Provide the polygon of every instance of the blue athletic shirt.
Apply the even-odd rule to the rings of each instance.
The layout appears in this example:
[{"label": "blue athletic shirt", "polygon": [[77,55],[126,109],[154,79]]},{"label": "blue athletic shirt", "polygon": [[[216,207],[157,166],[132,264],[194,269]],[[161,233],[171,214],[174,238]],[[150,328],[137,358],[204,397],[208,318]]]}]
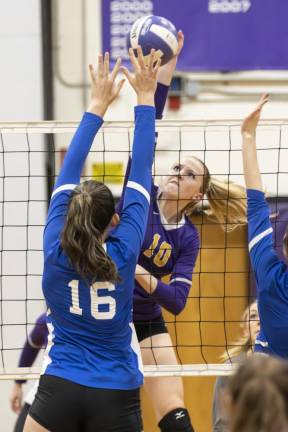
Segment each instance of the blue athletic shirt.
[{"label": "blue athletic shirt", "polygon": [[273,247],[273,231],[270,220],[269,213],[269,207],[265,199],[264,193],[258,190],[247,189],[248,207],[248,225],[249,247],[250,257],[255,275],[257,286],[257,296],[261,330],[255,342],[255,351],[287,358],[288,356],[288,273],[286,264],[280,260]]},{"label": "blue athletic shirt", "polygon": [[43,291],[48,306],[47,321],[49,333],[42,373],[57,376],[90,387],[112,389],[136,389],[143,383],[142,363],[137,339],[132,322],[132,302],[135,268],[146,228],[150,200],[151,180],[151,170],[153,159],[155,128],[155,108],[148,106],[136,106],[135,111],[135,126],[133,150],[133,161],[120,222],[116,229],[103,246],[116,264],[121,281],[115,285],[108,282],[96,282],[91,286],[75,272],[61,246],[61,234],[65,221],[70,194],[79,183],[83,166],[95,136],[104,121],[93,113],[85,113],[70,145],[52,195],[44,236],[44,260]]}]

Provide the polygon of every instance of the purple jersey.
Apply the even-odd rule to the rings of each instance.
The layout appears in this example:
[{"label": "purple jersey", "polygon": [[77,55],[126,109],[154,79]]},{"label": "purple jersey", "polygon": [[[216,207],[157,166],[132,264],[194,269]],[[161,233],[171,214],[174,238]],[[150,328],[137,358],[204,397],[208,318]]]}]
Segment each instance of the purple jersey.
[{"label": "purple jersey", "polygon": [[[159,280],[155,291],[151,294],[147,293],[135,279],[135,287],[133,305],[133,317],[134,321],[148,321],[157,317],[161,314],[161,306],[176,315],[180,313],[185,306],[192,282],[192,276],[199,249],[199,238],[198,231],[189,219],[184,216],[177,224],[171,224],[167,222],[158,207],[157,198],[161,192],[157,186],[152,186],[149,214],[146,231],[140,254],[138,259],[138,263],[155,277]],[[124,184],[124,192],[126,185],[126,181],[130,172],[131,157],[128,163]],[[161,277],[171,274],[170,281],[168,284],[161,281]],[[123,201],[121,200],[116,211],[120,212]]]},{"label": "purple jersey", "polygon": [[[135,279],[135,287],[133,305],[133,317],[134,321],[148,321],[161,315],[161,306],[174,314],[179,314],[185,306],[191,285],[193,271],[197,257],[199,248],[199,238],[198,233],[194,225],[185,216],[176,224],[169,224],[159,210],[157,200],[159,189],[154,184],[152,187],[149,214],[145,237],[142,246],[138,261],[139,264],[158,279],[157,287],[153,294],[148,294]],[[156,118],[161,119],[166,100],[169,87],[158,82],[155,98]],[[123,197],[129,175],[131,162],[131,157],[129,159],[124,182],[122,196],[117,210],[119,214],[123,204]],[[171,274],[169,283],[167,284],[161,281],[161,277]]]},{"label": "purple jersey", "polygon": [[[194,225],[185,216],[176,224],[169,224],[159,210],[157,199],[159,192],[159,188],[153,185],[151,196],[151,201],[146,232],[138,263],[159,280],[155,291],[150,296],[135,279],[135,286],[133,308],[133,315],[134,321],[144,321],[153,319],[161,314],[161,306],[174,314],[179,314],[185,306],[191,285],[192,281],[192,275],[199,249],[199,239],[198,232]],[[165,275],[171,275],[169,284],[165,283],[160,280]]]}]

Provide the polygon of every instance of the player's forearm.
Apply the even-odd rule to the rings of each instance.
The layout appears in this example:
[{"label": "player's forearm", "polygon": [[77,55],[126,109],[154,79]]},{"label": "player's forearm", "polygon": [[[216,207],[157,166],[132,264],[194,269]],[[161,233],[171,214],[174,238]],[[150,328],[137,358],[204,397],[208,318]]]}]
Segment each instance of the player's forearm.
[{"label": "player's forearm", "polygon": [[154,100],[155,100],[156,115],[156,119],[162,119],[163,113],[167,98],[168,94],[169,86],[158,82],[157,87],[155,94]]},{"label": "player's forearm", "polygon": [[56,188],[64,184],[77,184],[79,183],[82,170],[96,134],[100,128],[103,122],[102,118],[90,112],[86,112],[83,117],[77,129],[66,154],[62,168],[55,186]]},{"label": "player's forearm", "polygon": [[151,173],[153,160],[155,140],[155,108],[151,106],[144,106],[140,105],[135,108],[135,126],[133,147],[132,154],[132,161],[129,181],[137,183],[144,187],[147,192],[150,193],[151,187]]},{"label": "player's forearm", "polygon": [[156,299],[158,304],[163,307],[170,312],[176,315],[180,313],[185,306],[189,292],[189,288],[180,283],[178,285],[178,289],[174,287],[159,280],[141,266],[137,264],[136,270],[135,279],[146,292],[150,295]]},{"label": "player's forearm", "polygon": [[96,103],[93,101],[91,101],[87,109],[87,113],[88,112],[95,115],[100,117],[103,118],[108,108],[109,104],[97,103]]},{"label": "player's forearm", "polygon": [[176,66],[177,62],[177,56],[176,56],[165,65],[160,67],[157,80],[158,82],[167,86],[169,86],[171,83]]},{"label": "player's forearm", "polygon": [[123,186],[120,199],[116,207],[116,213],[120,214],[122,210],[124,202],[125,191],[130,173],[132,160],[130,155],[127,163],[125,175],[124,179]]},{"label": "player's forearm", "polygon": [[21,367],[31,367],[34,362],[39,352],[40,348],[35,348],[31,346],[27,340],[22,350],[19,361],[18,366]]},{"label": "player's forearm", "polygon": [[137,104],[141,106],[141,105],[154,107],[155,106],[154,97],[154,93],[152,92],[138,92],[137,95]]},{"label": "player's forearm", "polygon": [[136,280],[140,285],[147,293],[151,295],[156,289],[158,281],[154,276],[141,266],[137,265],[135,277]]},{"label": "player's forearm", "polygon": [[[39,349],[37,349],[31,346],[27,340],[22,350],[18,364],[18,367],[31,367],[33,364],[39,352]],[[16,380],[15,382],[19,384],[25,383],[27,381],[25,380]]]},{"label": "player's forearm", "polygon": [[171,313],[177,315],[182,312],[186,304],[190,286],[188,287],[186,283],[167,284],[158,279],[156,288],[152,294],[157,303]]},{"label": "player's forearm", "polygon": [[248,134],[242,134],[242,145],[243,169],[246,187],[248,189],[262,190],[262,182],[258,162],[257,158],[256,141],[255,136]]}]

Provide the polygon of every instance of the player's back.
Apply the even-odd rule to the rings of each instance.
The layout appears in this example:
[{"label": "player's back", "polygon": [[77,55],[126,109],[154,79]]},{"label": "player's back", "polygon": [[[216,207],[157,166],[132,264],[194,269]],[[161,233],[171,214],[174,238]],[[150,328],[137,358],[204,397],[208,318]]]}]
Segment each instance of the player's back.
[{"label": "player's back", "polygon": [[[75,213],[71,220],[67,214],[75,196],[71,195],[79,183],[84,162],[91,147],[94,137],[102,123],[102,119],[89,113],[85,113],[68,150],[51,198],[44,234],[44,260],[43,291],[48,307],[48,325],[49,334],[43,373],[57,376],[87,386],[117,389],[132,389],[139,388],[143,381],[138,343],[132,323],[132,298],[135,268],[146,227],[150,199],[151,181],[155,127],[155,109],[151,106],[139,106],[135,107],[135,125],[133,149],[133,161],[120,222],[109,237],[106,244],[107,254],[115,264],[120,281],[114,285],[109,282],[98,281],[93,270],[89,281],[81,277],[79,272],[75,271],[62,246],[62,237],[66,226],[75,220]],[[77,250],[78,255],[86,256],[87,251]],[[99,246],[104,236],[104,231],[98,240]],[[145,143],[146,152],[141,151]],[[69,236],[78,234],[77,230]]]},{"label": "player's back", "polygon": [[120,282],[114,285],[109,282],[95,282],[91,284],[79,276],[73,269],[63,251],[59,240],[45,260],[45,267],[43,281],[44,294],[49,307],[48,316],[49,339],[44,368],[45,373],[62,377],[86,386],[109,388],[137,388],[142,382],[141,361],[138,357],[136,340],[132,323],[132,292],[134,284],[134,270],[137,258],[130,249],[115,236],[106,242],[107,252],[117,266]]}]

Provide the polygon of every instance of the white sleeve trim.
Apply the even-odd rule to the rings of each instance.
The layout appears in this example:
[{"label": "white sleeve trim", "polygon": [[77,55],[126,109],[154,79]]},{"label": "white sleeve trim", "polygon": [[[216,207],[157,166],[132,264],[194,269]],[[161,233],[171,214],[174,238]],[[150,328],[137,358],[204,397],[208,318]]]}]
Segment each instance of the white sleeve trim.
[{"label": "white sleeve trim", "polygon": [[51,199],[59,192],[66,190],[73,190],[79,185],[73,184],[65,184],[61,186],[60,186],[54,190],[51,196]]},{"label": "white sleeve trim", "polygon": [[273,232],[273,230],[271,226],[270,228],[269,228],[256,236],[249,242],[249,253],[255,245],[265,237],[271,233]]},{"label": "white sleeve trim", "polygon": [[33,342],[29,334],[27,338],[28,340],[28,342],[31,347],[35,349],[41,349],[42,347],[42,345],[38,345]]},{"label": "white sleeve trim", "polygon": [[265,342],[258,339],[256,339],[255,344],[258,345],[259,345],[263,347],[267,347],[269,346],[268,342],[265,341]]},{"label": "white sleeve trim", "polygon": [[146,189],[140,184],[133,181],[128,181],[127,183],[127,187],[134,189],[141,193],[147,200],[149,205],[150,203],[150,195]]},{"label": "white sleeve trim", "polygon": [[177,277],[173,279],[168,283],[171,284],[175,282],[182,282],[186,283],[190,285],[192,284],[192,281],[188,279],[179,277],[178,279]]}]

